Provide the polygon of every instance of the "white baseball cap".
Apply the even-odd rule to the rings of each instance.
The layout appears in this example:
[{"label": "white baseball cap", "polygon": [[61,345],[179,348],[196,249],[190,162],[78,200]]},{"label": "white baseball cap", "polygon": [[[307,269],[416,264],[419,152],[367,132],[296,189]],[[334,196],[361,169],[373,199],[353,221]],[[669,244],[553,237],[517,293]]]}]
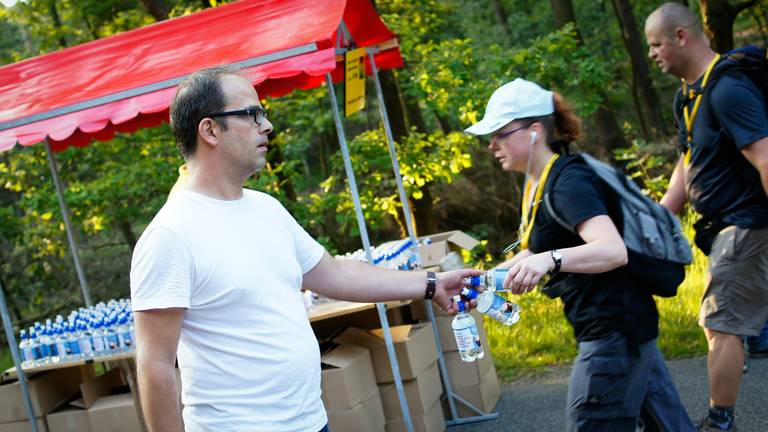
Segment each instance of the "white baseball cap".
[{"label": "white baseball cap", "polygon": [[491,96],[487,104],[484,117],[481,121],[465,129],[466,133],[474,135],[487,135],[495,132],[516,119],[544,116],[552,114],[554,110],[553,92],[544,89],[537,84],[520,78],[516,79],[498,88]]}]

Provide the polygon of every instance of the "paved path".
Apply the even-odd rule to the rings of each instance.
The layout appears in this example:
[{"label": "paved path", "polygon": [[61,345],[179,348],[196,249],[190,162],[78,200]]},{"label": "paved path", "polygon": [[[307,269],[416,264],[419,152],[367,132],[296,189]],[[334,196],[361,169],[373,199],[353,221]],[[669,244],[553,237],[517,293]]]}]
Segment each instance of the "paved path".
[{"label": "paved path", "polygon": [[[512,431],[561,432],[565,428],[564,411],[570,367],[557,368],[538,378],[527,378],[508,384],[503,385],[501,398],[496,408],[500,415],[497,420],[451,427],[448,432],[479,432]],[[736,414],[736,422],[739,432],[768,432],[768,359],[748,359],[749,371],[744,377],[740,390]],[[684,404],[694,422],[705,414],[708,402],[706,371],[706,356],[698,358],[670,361],[668,365]]]}]

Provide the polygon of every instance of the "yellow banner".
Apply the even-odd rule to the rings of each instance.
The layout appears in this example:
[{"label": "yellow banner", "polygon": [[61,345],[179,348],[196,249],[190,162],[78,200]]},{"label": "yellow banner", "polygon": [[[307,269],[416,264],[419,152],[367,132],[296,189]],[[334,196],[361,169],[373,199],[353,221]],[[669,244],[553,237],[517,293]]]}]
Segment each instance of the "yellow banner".
[{"label": "yellow banner", "polygon": [[365,47],[347,51],[345,57],[345,116],[349,116],[365,107]]}]

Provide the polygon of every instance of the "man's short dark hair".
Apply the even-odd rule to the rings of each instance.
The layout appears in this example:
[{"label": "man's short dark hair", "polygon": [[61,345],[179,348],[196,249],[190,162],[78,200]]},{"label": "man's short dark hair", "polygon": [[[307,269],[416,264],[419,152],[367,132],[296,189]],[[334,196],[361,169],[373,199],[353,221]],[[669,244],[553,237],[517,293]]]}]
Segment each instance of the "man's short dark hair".
[{"label": "man's short dark hair", "polygon": [[[170,123],[177,143],[177,147],[185,160],[194,154],[196,149],[199,122],[209,114],[223,110],[227,103],[220,84],[220,78],[225,75],[237,75],[236,70],[225,66],[202,69],[192,74],[181,82],[173,99],[170,106]],[[213,119],[225,130],[227,129],[226,118]]]},{"label": "man's short dark hair", "polygon": [[695,13],[689,8],[682,4],[674,2],[670,2],[662,5],[656,9],[653,13],[659,15],[662,34],[669,38],[675,38],[675,29],[680,27],[684,28],[690,33],[696,36],[703,36],[704,34],[701,22]]}]

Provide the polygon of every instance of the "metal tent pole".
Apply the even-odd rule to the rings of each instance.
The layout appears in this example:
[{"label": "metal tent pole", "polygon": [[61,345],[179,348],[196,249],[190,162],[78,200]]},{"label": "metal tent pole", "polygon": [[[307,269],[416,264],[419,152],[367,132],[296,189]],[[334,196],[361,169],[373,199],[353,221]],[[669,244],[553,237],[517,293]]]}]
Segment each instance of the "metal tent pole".
[{"label": "metal tent pole", "polygon": [[[360,203],[359,195],[341,118],[339,112],[332,78],[330,73],[326,73],[326,81],[330,98],[339,143],[342,151],[345,169],[347,175],[356,213],[359,230],[368,262],[372,264],[373,260],[366,226]],[[386,306],[382,303],[376,303],[377,309],[385,339],[385,343],[402,412],[407,432],[413,432],[413,426],[402,382],[398,363],[386,313]]]},{"label": "metal tent pole", "polygon": [[24,402],[32,432],[38,432],[37,423],[33,406],[30,398],[26,375],[21,367],[21,363],[19,356],[18,346],[14,336],[11,319],[8,311],[3,288],[0,281],[0,312],[5,330],[8,344],[16,371],[17,378],[20,384],[21,389]]},{"label": "metal tent pole", "polygon": [[[478,409],[453,392],[452,386],[445,362],[436,322],[431,302],[427,301],[425,305],[427,316],[431,323],[437,348],[438,362],[446,393],[452,420],[445,422],[448,426],[452,425],[498,419],[498,413],[487,414]],[[374,56],[378,49],[367,49],[376,90],[379,107],[388,143],[395,179],[397,183],[400,198],[402,205],[408,233],[415,248],[418,247],[407,195],[406,195],[400,172],[399,165],[392,132],[387,113]],[[454,399],[458,400],[471,409],[480,415],[459,419]]]},{"label": "metal tent pole", "polygon": [[91,307],[92,305],[89,286],[87,282],[85,274],[81,265],[77,245],[75,241],[73,228],[69,216],[69,210],[63,195],[63,190],[56,163],[49,141],[45,139],[45,147],[50,170],[54,181],[55,189],[66,230],[68,240],[70,249],[78,277],[84,300],[87,307]]}]

